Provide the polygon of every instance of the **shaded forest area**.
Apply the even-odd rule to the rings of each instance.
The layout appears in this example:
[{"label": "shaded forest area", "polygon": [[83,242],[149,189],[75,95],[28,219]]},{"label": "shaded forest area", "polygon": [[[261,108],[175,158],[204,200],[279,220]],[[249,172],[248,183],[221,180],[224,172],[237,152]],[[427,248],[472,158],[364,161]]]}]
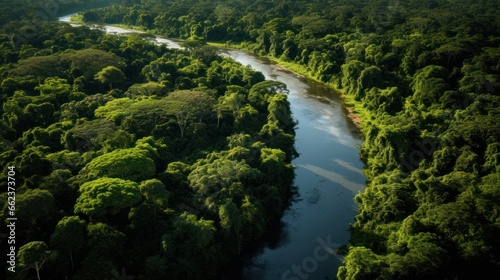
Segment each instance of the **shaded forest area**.
[{"label": "shaded forest area", "polygon": [[[270,220],[278,218],[287,204],[294,176],[291,160],[296,154],[294,147],[294,126],[284,84],[264,80],[263,74],[219,55],[214,47],[198,44],[189,51],[167,49],[164,45],[151,44],[141,35],[118,36],[54,21],[37,21],[34,12],[39,10],[38,1],[27,1],[24,7],[15,1],[6,1],[13,13],[3,13],[0,30],[0,92],[1,104],[0,136],[1,188],[0,216],[2,231],[7,228],[7,218],[15,217],[15,244],[1,241],[0,251],[9,253],[13,245],[16,253],[15,273],[6,269],[12,266],[5,261],[6,254],[2,252],[2,262],[7,264],[1,273],[12,279],[114,279],[125,272],[139,279],[210,279],[248,244],[261,236]],[[68,5],[57,8],[78,7],[79,1],[64,1]]]},{"label": "shaded forest area", "polygon": [[366,164],[365,173],[368,180],[366,191],[356,196],[360,212],[351,228],[352,240],[345,252],[345,260],[337,275],[341,279],[474,279],[481,275],[497,275],[500,269],[500,146],[500,32],[499,1],[486,0],[413,0],[407,1],[387,0],[365,1],[356,0],[304,1],[213,1],[175,0],[171,1],[129,0],[120,5],[81,14],[83,21],[133,25],[166,36],[186,39],[192,42],[207,41],[222,42],[272,57],[293,69],[332,86],[343,92],[346,102],[362,119],[362,132],[366,139],[360,153]]}]

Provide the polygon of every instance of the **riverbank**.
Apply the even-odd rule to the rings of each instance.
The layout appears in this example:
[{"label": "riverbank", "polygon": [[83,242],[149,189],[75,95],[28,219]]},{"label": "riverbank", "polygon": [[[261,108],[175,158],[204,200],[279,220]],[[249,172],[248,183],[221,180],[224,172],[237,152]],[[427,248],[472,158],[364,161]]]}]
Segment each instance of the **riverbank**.
[{"label": "riverbank", "polygon": [[269,55],[265,57],[267,57],[278,64],[281,67],[298,75],[315,81],[326,86],[331,89],[338,93],[343,102],[341,103],[347,111],[347,116],[352,122],[356,127],[362,131],[362,120],[361,113],[362,108],[361,103],[357,102],[350,96],[346,94],[342,91],[330,83],[326,83],[317,79],[309,74],[306,68],[302,65],[297,64],[290,62],[284,61]]},{"label": "riverbank", "polygon": [[[350,96],[346,94],[332,84],[321,81],[315,77],[310,75],[306,68],[302,65],[279,59],[270,55],[263,55],[256,53],[248,47],[248,42],[243,42],[239,44],[235,44],[215,42],[207,42],[208,45],[226,49],[234,49],[246,51],[271,60],[276,63],[278,67],[284,70],[289,71],[301,77],[309,79],[319,83],[337,92],[342,100],[342,104],[346,111],[346,115],[357,128],[363,133],[363,120],[367,114],[361,103],[356,101]],[[129,29],[148,34],[159,36],[159,34],[155,34],[154,30],[145,30],[143,27],[123,24],[106,24],[106,25]],[[89,23],[83,22],[82,16],[77,14],[71,17],[71,21],[79,24],[88,25]],[[174,40],[181,40],[177,38]]]},{"label": "riverbank", "polygon": [[260,54],[254,52],[246,46],[248,43],[233,44],[213,42],[208,42],[209,45],[215,46],[220,48],[241,50],[250,52],[254,54],[271,60],[277,64],[282,69],[293,73],[298,76],[312,80],[321,84],[337,92],[342,100],[342,104],[346,110],[346,115],[361,132],[363,127],[362,122],[367,114],[360,102],[355,101],[353,97],[346,94],[332,84],[321,81],[315,77],[310,75],[306,68],[302,65],[279,59],[270,55],[263,56]]}]

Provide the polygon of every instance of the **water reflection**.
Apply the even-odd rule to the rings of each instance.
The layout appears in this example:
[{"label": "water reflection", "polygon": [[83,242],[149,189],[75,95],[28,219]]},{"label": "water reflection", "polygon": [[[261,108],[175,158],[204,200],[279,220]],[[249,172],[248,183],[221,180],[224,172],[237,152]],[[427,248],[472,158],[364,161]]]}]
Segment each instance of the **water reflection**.
[{"label": "water reflection", "polygon": [[325,178],[329,180],[333,183],[338,184],[344,187],[349,190],[353,193],[356,194],[364,189],[364,185],[353,182],[347,177],[339,173],[327,170],[318,166],[314,166],[309,164],[305,165],[297,165],[308,170]]},{"label": "water reflection", "polygon": [[338,158],[331,160],[344,168],[356,173],[360,175],[364,175],[362,169],[355,166],[351,163],[344,161]]}]

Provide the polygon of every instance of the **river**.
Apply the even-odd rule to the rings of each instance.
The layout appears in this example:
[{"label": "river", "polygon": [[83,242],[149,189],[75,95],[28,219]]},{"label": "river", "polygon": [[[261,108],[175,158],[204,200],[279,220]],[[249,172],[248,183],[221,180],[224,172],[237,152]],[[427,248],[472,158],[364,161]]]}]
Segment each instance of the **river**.
[{"label": "river", "polygon": [[[334,279],[338,268],[341,264],[341,258],[334,253],[339,245],[347,243],[350,237],[348,229],[357,213],[357,206],[353,200],[354,196],[365,188],[365,177],[362,172],[363,164],[359,158],[359,147],[362,143],[359,131],[347,117],[347,112],[342,106],[338,93],[316,82],[306,79],[286,70],[270,61],[238,50],[221,50],[224,54],[245,65],[250,65],[256,70],[262,72],[267,79],[279,81],[285,84],[290,92],[288,97],[294,119],[298,121],[295,146],[300,155],[292,163],[296,166],[294,183],[297,187],[298,193],[293,199],[281,219],[272,225],[264,237],[252,248],[247,248],[239,259],[234,261],[233,266],[219,276],[219,280],[231,279],[260,280],[301,280],[305,279],[318,280]],[[106,32],[115,34],[132,33],[137,31],[107,26]],[[177,42],[157,37],[154,42],[179,49]],[[70,15],[59,19],[68,22]]]}]

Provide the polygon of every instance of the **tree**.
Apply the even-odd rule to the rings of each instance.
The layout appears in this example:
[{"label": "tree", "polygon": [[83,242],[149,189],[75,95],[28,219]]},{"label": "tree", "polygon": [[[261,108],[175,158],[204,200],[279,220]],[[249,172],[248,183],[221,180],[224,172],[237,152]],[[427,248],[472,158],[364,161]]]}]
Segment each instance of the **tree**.
[{"label": "tree", "polygon": [[235,127],[236,131],[243,133],[254,133],[261,128],[264,123],[263,117],[266,116],[258,113],[260,112],[250,104],[246,104],[244,107],[240,108],[240,110],[234,114],[235,116]]},{"label": "tree", "polygon": [[240,107],[244,102],[245,100],[245,96],[242,94],[235,92],[230,92],[232,93],[228,93],[223,97],[223,101],[222,104],[227,106],[232,109],[233,112],[236,113],[239,111]]},{"label": "tree", "polygon": [[42,126],[44,127],[48,126],[54,122],[55,106],[51,103],[46,102],[39,104],[30,104],[24,108],[23,113],[23,117],[28,120],[31,120],[30,127]]},{"label": "tree", "polygon": [[149,82],[147,83],[139,84],[135,84],[130,87],[129,88],[125,94],[125,96],[130,97],[128,98],[134,99],[138,97],[149,96],[164,96],[166,93],[166,89],[165,85],[154,82]]},{"label": "tree", "polygon": [[132,206],[138,203],[143,199],[137,183],[116,178],[109,178],[106,177],[85,183],[80,188],[80,195],[77,200],[74,209],[75,213],[81,213],[89,216],[98,217],[110,214],[117,214],[122,210]]},{"label": "tree", "polygon": [[52,217],[56,215],[55,201],[53,196],[48,190],[30,189],[16,196],[16,216],[19,220],[18,222],[19,228],[26,231],[28,235],[33,237],[37,236],[39,237],[44,234],[43,228],[53,226],[52,221]]},{"label": "tree", "polygon": [[[341,66],[342,73],[341,82],[342,87],[350,94],[358,94],[358,81],[361,75],[361,72],[367,67],[366,63],[356,60],[350,60]],[[376,67],[374,67],[371,72],[376,72]],[[366,80],[370,77],[365,77]],[[377,73],[372,73],[375,74]]]},{"label": "tree", "polygon": [[[275,217],[282,209],[283,200],[279,191],[265,193],[266,197],[262,200],[255,199],[246,194],[242,200],[240,210],[241,224],[242,232],[245,234],[242,237],[245,242],[256,240],[262,236],[266,229],[267,217]],[[264,203],[270,201],[274,203],[267,205],[270,207],[264,210],[260,202]],[[267,189],[272,189],[277,190],[277,187],[263,186]],[[279,203],[275,202],[279,201]]]},{"label": "tree", "polygon": [[199,49],[205,45],[207,43],[203,40],[204,39],[197,36],[191,36],[191,37],[181,43],[181,46],[185,48],[189,51],[194,51]]},{"label": "tree", "polygon": [[29,147],[23,151],[23,155],[16,157],[16,164],[19,168],[20,172],[24,178],[28,178],[34,175],[46,175],[50,174],[51,170],[50,161],[46,158],[45,154],[47,147]]},{"label": "tree", "polygon": [[147,258],[146,257],[145,266],[145,274],[147,278],[147,279],[158,280],[166,279],[168,276],[168,271],[167,260],[166,258],[159,255],[154,255],[156,256],[151,256]]},{"label": "tree", "polygon": [[114,89],[113,88],[113,84],[118,83],[120,83],[126,80],[125,74],[118,68],[114,66],[109,66],[104,68],[99,72],[95,75],[95,79],[101,82],[101,83],[109,85],[110,90]]},{"label": "tree", "polygon": [[[70,67],[72,69],[82,69],[83,75],[86,79],[90,81],[97,73],[107,67],[112,66],[123,69],[125,66],[124,59],[113,53],[109,51],[95,49],[91,48],[81,50],[73,51],[69,51],[63,55],[62,55],[61,59],[71,62]],[[103,41],[107,38],[114,40],[116,37],[110,34],[108,38],[105,34]],[[109,49],[110,45],[105,47]]]},{"label": "tree", "polygon": [[157,179],[150,179],[152,180],[143,181],[139,186],[139,188],[145,198],[145,202],[154,206],[154,214],[156,214],[157,209],[161,211],[166,209],[168,201],[169,195],[168,191],[167,191],[165,186],[162,182]]},{"label": "tree", "polygon": [[290,133],[287,133],[282,129],[278,127],[277,123],[268,123],[263,126],[258,135],[261,141],[267,144],[267,147],[281,150],[281,152],[285,152],[287,159],[291,159],[293,157],[298,155],[294,147],[294,135]]},{"label": "tree", "polygon": [[209,65],[212,61],[217,59],[218,57],[219,49],[215,47],[207,45],[204,45],[194,50],[194,56],[200,59],[204,64]]},{"label": "tree", "polygon": [[167,255],[174,256],[175,268],[170,270],[169,273],[173,278],[179,278],[206,279],[208,274],[213,273],[212,265],[215,261],[214,256],[215,251],[212,246],[216,229],[212,220],[206,220],[202,218],[198,219],[195,215],[184,212],[174,220],[173,227],[173,232],[162,237],[162,246],[164,251]]},{"label": "tree", "polygon": [[282,129],[288,133],[295,133],[294,130],[296,123],[292,118],[292,115],[290,109],[290,105],[287,99],[287,96],[283,94],[277,94],[268,98],[268,122],[276,123],[278,127]]},{"label": "tree", "polygon": [[115,260],[117,256],[123,255],[123,248],[125,244],[126,238],[125,234],[106,224],[102,223],[91,223],[87,225],[87,236],[88,240],[86,246],[88,248],[88,252],[85,256],[80,269],[74,275],[73,279],[78,280],[95,279],[96,275],[101,279],[112,279],[112,271],[116,268]]},{"label": "tree", "polygon": [[50,260],[53,254],[49,249],[45,242],[41,241],[33,241],[24,245],[19,248],[18,257],[20,267],[28,269],[32,268],[36,270],[37,275],[37,279],[40,280],[40,271],[45,263]]},{"label": "tree", "polygon": [[240,212],[237,206],[232,201],[228,200],[228,201],[220,206],[219,211],[220,224],[227,240],[235,242],[236,253],[239,254],[241,251],[242,233],[241,235],[242,225],[242,220]]},{"label": "tree", "polygon": [[101,177],[120,178],[126,180],[130,180],[138,182],[152,178],[156,173],[156,167],[154,161],[148,156],[148,152],[146,150],[137,148],[131,148],[127,149],[118,149],[95,158],[90,162],[86,166],[81,172],[82,175],[89,179],[96,179]]},{"label": "tree", "polygon": [[41,95],[50,96],[55,96],[60,105],[69,101],[69,97],[71,92],[71,85],[69,85],[66,79],[50,77],[45,80],[43,84],[38,85],[34,90],[39,90]]},{"label": "tree", "polygon": [[217,127],[220,128],[220,121],[224,116],[225,114],[230,113],[230,106],[229,106],[226,104],[221,104],[219,103],[214,105],[213,110],[216,113],[217,117]]},{"label": "tree", "polygon": [[483,214],[496,228],[500,228],[500,212],[498,209],[498,204],[497,202],[500,197],[500,191],[497,184],[500,180],[500,172],[496,172],[483,177],[482,182],[479,188],[481,192],[478,197],[475,193],[474,196],[477,196],[476,201],[478,212]]},{"label": "tree", "polygon": [[439,78],[428,78],[421,81],[414,86],[415,90],[414,94],[411,99],[414,103],[418,105],[421,110],[424,108],[429,107],[434,103],[437,103],[444,94],[444,93],[450,89],[450,87],[443,79]]},{"label": "tree", "polygon": [[186,128],[190,122],[197,119],[201,121],[210,117],[213,113],[212,109],[216,102],[214,98],[207,93],[202,91],[196,91],[183,90],[170,93],[167,97],[164,98],[169,114],[175,115],[181,134],[181,138],[184,138]]},{"label": "tree", "polygon": [[293,172],[293,166],[287,162],[287,154],[279,149],[265,148],[261,148],[261,158],[260,156],[261,163],[259,169],[265,176],[263,180],[265,183],[277,186],[281,192],[282,195],[285,195],[294,177]]},{"label": "tree", "polygon": [[166,184],[171,185],[175,185],[183,187],[187,187],[188,185],[188,181],[187,177],[191,171],[191,165],[189,165],[183,162],[178,161],[174,161],[169,163],[165,172],[166,179],[168,183]]},{"label": "tree", "polygon": [[175,100],[169,102],[169,106],[170,112],[172,112],[176,119],[177,124],[179,128],[181,134],[181,138],[183,139],[185,134],[185,130],[188,124],[192,119],[194,114],[193,109],[194,108],[188,105],[190,104],[180,101]]},{"label": "tree", "polygon": [[378,86],[380,86],[381,76],[381,71],[378,67],[374,66],[369,66],[361,71],[360,75],[357,80],[357,84],[358,90],[355,96],[357,100],[361,100],[361,98],[363,98],[365,94],[365,90],[369,90],[373,87]]},{"label": "tree", "polygon": [[380,256],[376,255],[372,250],[364,247],[351,247],[348,254],[345,258],[344,262],[344,266],[341,266],[338,271],[337,276],[340,279],[366,280],[375,279],[382,273],[382,269],[384,268],[384,264]]},{"label": "tree", "polygon": [[439,270],[447,260],[446,251],[438,245],[438,237],[431,233],[425,232],[427,233],[418,233],[417,235],[409,237],[407,244],[408,252],[404,255],[403,262],[403,267],[396,267],[396,269],[402,278],[426,279],[437,276],[442,273],[442,274],[446,274]]},{"label": "tree", "polygon": [[[103,255],[97,252],[91,251],[86,254],[84,259],[82,262],[81,267],[77,270],[72,279],[76,280],[80,280],[95,279],[96,275],[102,279],[116,279],[116,275],[117,274],[113,275],[113,271],[115,271],[116,267],[112,258],[106,255]],[[110,238],[110,236],[105,236],[105,238]]]},{"label": "tree", "polygon": [[[21,60],[19,62],[16,68],[11,71],[11,75],[14,77],[28,77],[31,75],[38,77],[49,77],[64,76],[61,65],[61,56],[57,55],[50,55],[46,56],[35,56]],[[18,82],[20,80],[12,78],[11,80],[7,80],[2,83],[3,88]],[[26,79],[22,79],[21,81],[26,81]]]},{"label": "tree", "polygon": [[190,187],[196,191],[195,198],[195,203],[201,203],[200,207],[206,207],[212,211],[217,210],[216,206],[220,204],[223,197],[219,197],[220,191],[224,189],[227,190],[235,183],[251,179],[257,177],[259,173],[257,169],[252,168],[243,160],[237,161],[223,158],[219,158],[210,163],[199,162],[193,171],[189,174],[188,178],[190,183]]},{"label": "tree", "polygon": [[78,123],[75,127],[67,131],[64,137],[64,141],[67,147],[72,150],[77,150],[81,153],[91,150],[99,150],[102,146],[105,140],[115,133],[118,128],[112,121],[105,119],[94,119],[96,120],[86,121],[82,123]]},{"label": "tree", "polygon": [[114,122],[120,123],[126,117],[131,113],[127,109],[131,107],[136,104],[133,99],[127,98],[116,98],[118,99],[111,100],[104,105],[105,106],[100,106],[96,109],[94,113],[96,117],[101,118],[105,118]]},{"label": "tree", "polygon": [[87,235],[88,239],[87,243],[87,247],[93,252],[103,256],[113,256],[122,253],[126,240],[126,236],[125,234],[106,224],[102,223],[91,223],[87,225]]},{"label": "tree", "polygon": [[193,117],[200,119],[204,119],[212,115],[212,109],[216,102],[215,98],[212,97],[210,93],[202,90],[181,90],[179,91],[175,91],[170,93],[164,100],[169,101],[180,101],[186,103],[191,107],[193,107],[192,114],[193,112]]},{"label": "tree", "polygon": [[58,250],[63,253],[69,254],[71,262],[72,269],[75,269],[73,257],[73,253],[77,253],[84,247],[85,243],[85,222],[77,216],[68,216],[60,220],[57,225],[53,233],[50,238],[50,243],[52,247]]},{"label": "tree", "polygon": [[148,14],[141,14],[138,19],[137,22],[139,24],[147,28],[147,29],[151,29],[153,27],[154,21],[154,17]]}]

